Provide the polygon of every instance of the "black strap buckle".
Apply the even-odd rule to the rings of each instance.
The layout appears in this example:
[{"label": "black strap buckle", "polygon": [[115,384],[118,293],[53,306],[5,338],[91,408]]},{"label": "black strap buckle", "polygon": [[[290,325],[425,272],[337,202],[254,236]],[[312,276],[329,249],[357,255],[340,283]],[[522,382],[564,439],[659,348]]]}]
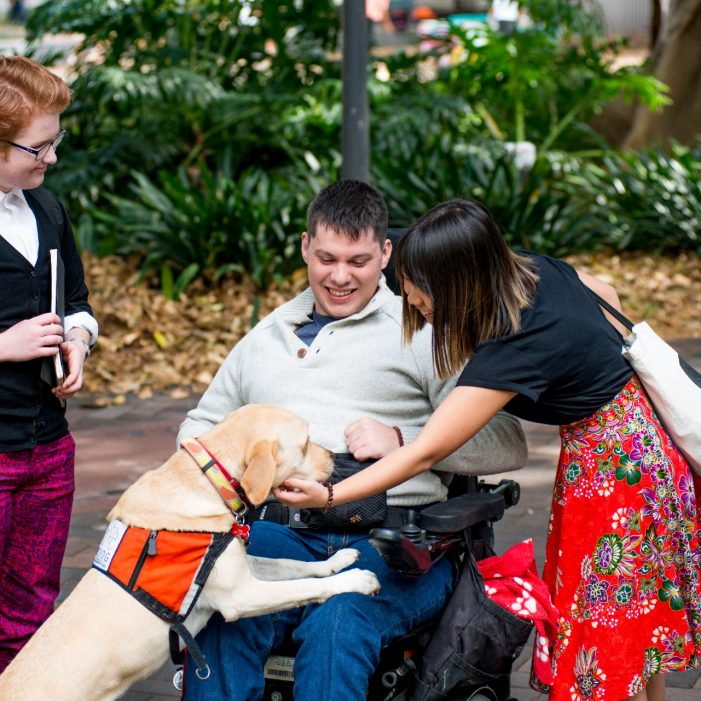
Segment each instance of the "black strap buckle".
[{"label": "black strap buckle", "polygon": [[268,521],[288,526],[295,529],[299,529],[308,528],[307,524],[302,521],[299,509],[289,507],[276,501],[270,501],[250,511],[246,519],[250,523],[257,521]]}]

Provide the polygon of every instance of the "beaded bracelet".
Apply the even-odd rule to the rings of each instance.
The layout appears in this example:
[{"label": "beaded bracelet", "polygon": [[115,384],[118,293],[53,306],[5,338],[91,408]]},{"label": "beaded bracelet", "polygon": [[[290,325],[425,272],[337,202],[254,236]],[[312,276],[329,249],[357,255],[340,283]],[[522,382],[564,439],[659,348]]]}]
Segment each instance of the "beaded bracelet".
[{"label": "beaded bracelet", "polygon": [[328,481],[323,483],[326,487],[328,491],[328,496],[327,501],[323,509],[324,513],[328,513],[333,506],[333,498],[334,500],[333,491],[333,484]]},{"label": "beaded bracelet", "polygon": [[399,447],[403,447],[404,445],[404,441],[403,436],[399,427],[395,425],[396,426],[392,426],[397,435],[399,443]]}]

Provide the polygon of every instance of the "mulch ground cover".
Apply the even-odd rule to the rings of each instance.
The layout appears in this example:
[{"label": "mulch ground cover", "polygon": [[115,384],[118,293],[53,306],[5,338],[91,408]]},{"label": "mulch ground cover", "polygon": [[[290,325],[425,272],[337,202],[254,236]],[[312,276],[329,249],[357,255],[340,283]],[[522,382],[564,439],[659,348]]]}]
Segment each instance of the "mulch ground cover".
[{"label": "mulch ground cover", "polygon": [[[300,270],[282,285],[273,287],[257,298],[253,283],[244,279],[226,279],[213,288],[197,282],[176,301],[165,299],[155,287],[140,279],[136,262],[117,258],[96,258],[85,254],[84,261],[92,305],[100,324],[100,337],[86,368],[84,391],[96,405],[122,403],[130,392],[147,399],[155,392],[165,392],[180,397],[203,392],[233,345],[249,330],[256,315],[260,318],[305,287],[306,271]],[[613,284],[619,293],[625,313],[634,320],[647,319],[656,331],[668,339],[701,337],[701,315],[699,308],[701,289],[701,257],[686,253],[675,256],[660,256],[633,253],[618,255],[599,254],[569,258],[574,265]]]}]

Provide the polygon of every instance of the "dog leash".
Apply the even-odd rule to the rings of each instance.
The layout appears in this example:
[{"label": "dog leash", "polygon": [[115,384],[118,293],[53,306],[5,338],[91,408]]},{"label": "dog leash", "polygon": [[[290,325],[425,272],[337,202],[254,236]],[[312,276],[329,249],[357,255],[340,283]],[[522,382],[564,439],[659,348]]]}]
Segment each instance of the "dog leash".
[{"label": "dog leash", "polygon": [[211,674],[211,670],[201,650],[193,637],[189,631],[181,621],[172,622],[169,632],[169,643],[171,659],[174,664],[179,666],[174,676],[173,683],[176,689],[182,691],[183,675],[184,650],[180,649],[180,640],[182,640],[196,666],[195,674],[199,679],[204,681],[209,678]]},{"label": "dog leash", "polygon": [[195,674],[201,680],[205,680],[209,678],[211,674],[211,670],[201,650],[192,635],[182,622],[177,621],[172,623],[169,632],[169,642],[171,658],[174,664],[178,665],[182,665],[184,658],[184,650],[181,650],[179,642],[182,640],[192,658],[196,666]]}]

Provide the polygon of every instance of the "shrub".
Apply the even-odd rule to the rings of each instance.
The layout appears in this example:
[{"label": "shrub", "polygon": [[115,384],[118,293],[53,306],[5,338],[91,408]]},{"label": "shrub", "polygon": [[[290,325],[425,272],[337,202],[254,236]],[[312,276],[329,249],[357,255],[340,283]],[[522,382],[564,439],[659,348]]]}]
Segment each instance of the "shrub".
[{"label": "shrub", "polygon": [[[235,181],[209,171],[203,163],[189,171],[181,169],[174,174],[164,171],[158,172],[158,184],[151,183],[144,174],[136,172],[130,188],[130,197],[111,196],[113,211],[97,215],[100,222],[117,232],[115,244],[117,253],[125,256],[136,254],[141,257],[145,270],[160,270],[164,291],[179,292],[196,275],[215,281],[226,272],[247,273],[260,290],[267,288],[272,281],[290,273],[301,265],[298,240],[305,226],[306,207],[319,185],[312,177],[302,178],[295,171],[269,174],[259,168],[246,171]],[[182,280],[179,286],[173,280]]]},{"label": "shrub", "polygon": [[[34,11],[28,26],[30,41],[48,32],[79,32],[83,35],[73,87],[76,96],[63,121],[71,137],[49,184],[68,204],[80,246],[100,254],[138,255],[144,270],[157,271],[165,295],[176,296],[197,276],[213,282],[227,272],[247,272],[261,289],[300,264],[298,236],[303,229],[306,207],[318,189],[339,177],[342,87],[336,46],[340,12],[335,0],[109,0],[64,0],[45,3]],[[677,149],[672,156],[650,151],[640,160],[606,149],[585,121],[603,103],[624,93],[654,107],[665,101],[661,86],[652,78],[634,70],[612,71],[608,56],[619,44],[604,41],[579,1],[527,0],[535,28],[512,36],[456,30],[449,39],[426,53],[402,53],[370,60],[371,176],[388,201],[392,225],[404,226],[441,200],[473,195],[489,204],[513,244],[557,255],[603,247],[698,248],[699,173],[692,153]],[[540,154],[532,170],[518,170],[504,143],[525,138],[535,143]]]},{"label": "shrub", "polygon": [[631,249],[657,252],[691,250],[701,255],[701,149],[692,149],[676,144],[668,152],[660,148],[651,148],[640,154],[610,152],[603,154],[600,162],[582,163],[581,182],[589,191],[596,214],[608,229],[607,242],[619,250]]}]

